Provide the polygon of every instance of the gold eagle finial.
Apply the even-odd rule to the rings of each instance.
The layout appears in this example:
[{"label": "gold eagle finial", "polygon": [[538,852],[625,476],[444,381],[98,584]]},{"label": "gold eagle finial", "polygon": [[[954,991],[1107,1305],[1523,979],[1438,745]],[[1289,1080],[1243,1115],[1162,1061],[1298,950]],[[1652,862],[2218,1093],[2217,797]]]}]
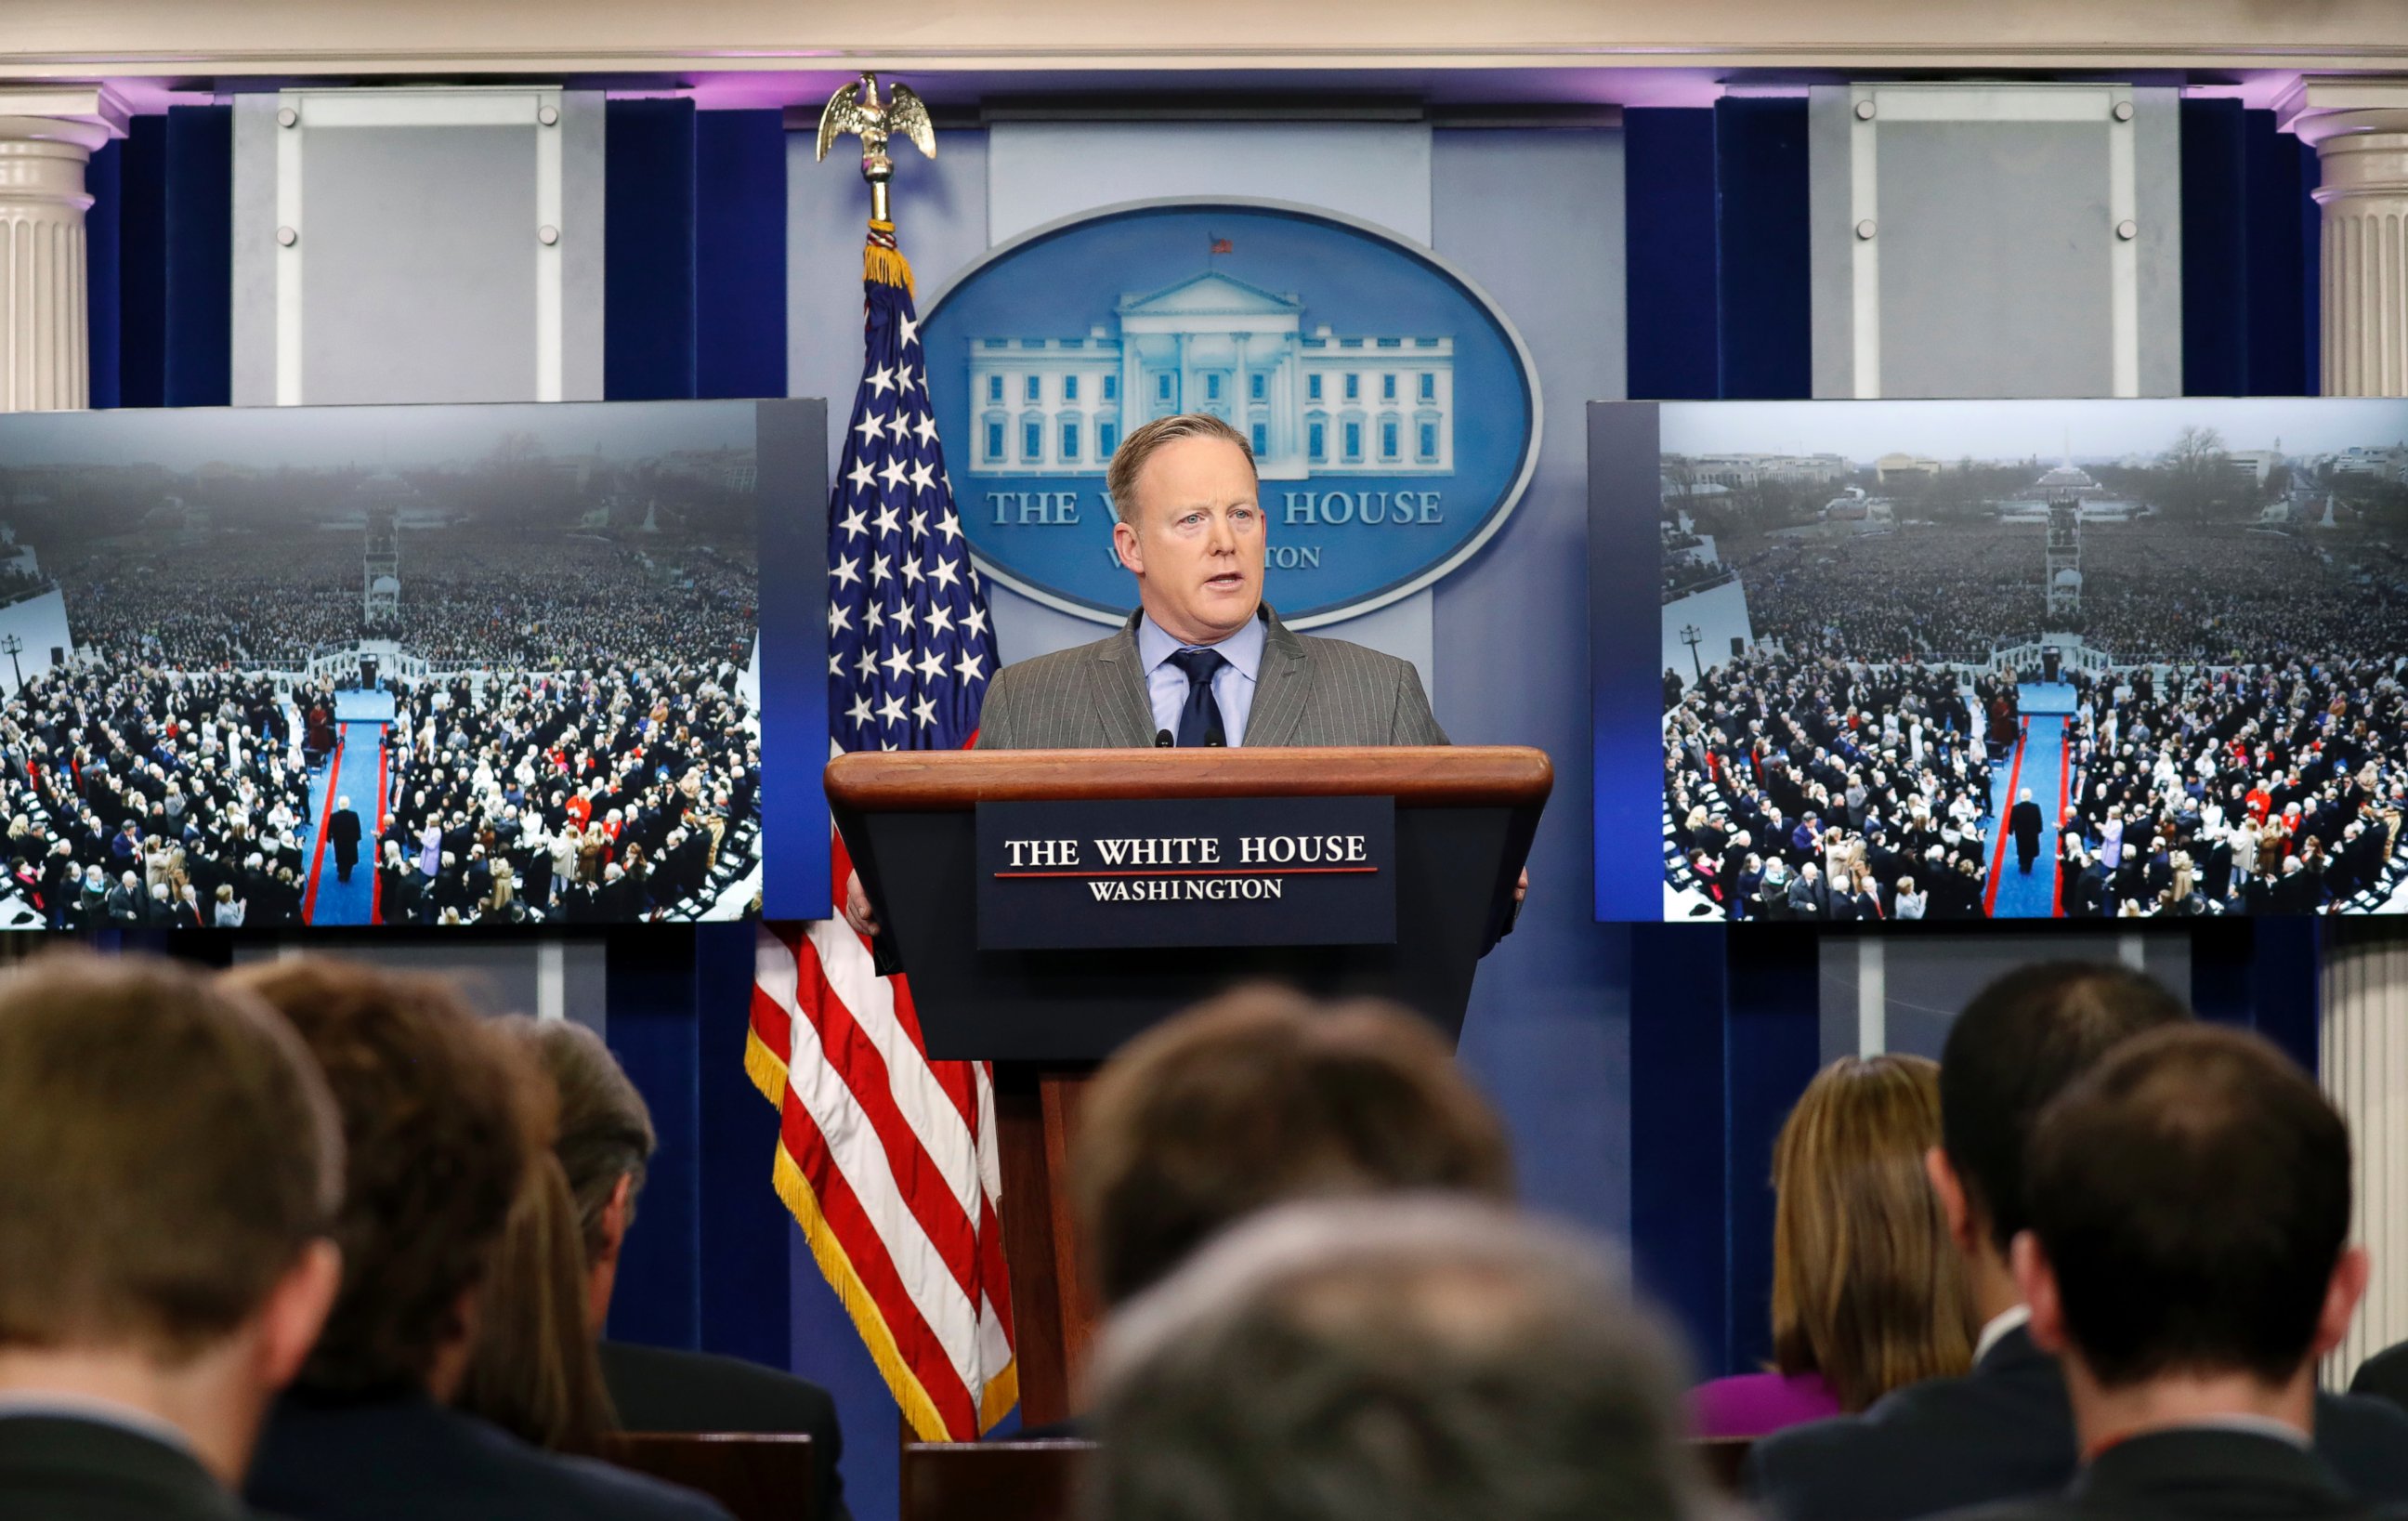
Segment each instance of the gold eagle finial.
[{"label": "gold eagle finial", "polygon": [[864,72],[857,80],[839,89],[826,103],[817,133],[816,158],[824,162],[833,145],[847,132],[858,136],[862,145],[862,174],[872,189],[872,220],[889,222],[888,189],[895,166],[886,147],[891,136],[901,136],[916,145],[924,155],[933,158],[937,151],[933,125],[925,104],[907,84],[892,84],[886,102],[880,102],[877,76]]}]

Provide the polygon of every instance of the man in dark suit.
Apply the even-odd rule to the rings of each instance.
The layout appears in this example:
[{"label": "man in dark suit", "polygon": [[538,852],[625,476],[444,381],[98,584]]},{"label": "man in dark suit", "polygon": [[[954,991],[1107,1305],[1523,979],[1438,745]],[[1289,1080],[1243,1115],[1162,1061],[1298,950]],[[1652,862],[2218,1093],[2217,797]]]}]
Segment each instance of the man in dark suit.
[{"label": "man in dark suit", "polygon": [[305,1521],[728,1521],[724,1512],[702,1497],[595,1462],[544,1452],[449,1405],[467,1371],[480,1279],[529,1167],[541,1082],[520,1052],[459,1002],[444,982],[303,957],[225,973],[230,984],[263,997],[288,1016],[326,1075],[341,1117],[346,1179],[337,1233],[344,1247],[341,1294],[297,1382],[276,1405],[248,1478],[246,1496],[263,1511]]},{"label": "man in dark suit", "polygon": [[[656,1141],[647,1104],[602,1040],[581,1025],[512,1017],[501,1026],[532,1048],[556,1091],[558,1112],[554,1147],[578,1206],[588,1269],[588,1325],[594,1335],[602,1335],[615,1284],[616,1268]],[[633,1431],[796,1432],[809,1434],[819,1487],[812,1514],[822,1521],[849,1521],[840,1478],[841,1436],[834,1401],[825,1389],[791,1374],[731,1357],[603,1341],[599,1353],[604,1378],[622,1428]]]},{"label": "man in dark suit", "polygon": [[[2072,1479],[2079,1454],[2064,1373],[2026,1330],[2028,1311],[2008,1264],[2013,1241],[2029,1223],[2023,1155],[2042,1108],[2121,1040],[2190,1017],[2182,1003],[2144,975],[2111,963],[2057,963],[2022,968],[1990,983],[1960,1013],[1944,1046],[1941,1076],[1942,1144],[1926,1160],[1984,1323],[1971,1373],[1906,1386],[1858,1414],[1795,1428],[1756,1442],[1747,1459],[1744,1485],[1776,1521],[1900,1521],[1962,1507],[2058,1492]],[[2319,1453],[2361,1494],[2386,1500],[2408,1500],[2408,1415],[2366,1399],[2328,1397],[2318,1399],[2315,1435]]]},{"label": "man in dark suit", "polygon": [[227,1521],[248,1514],[234,1498],[271,1399],[302,1363],[335,1298],[341,1264],[327,1231],[341,1188],[336,1122],[326,1085],[287,1026],[265,1006],[166,963],[38,959],[16,974],[0,1000],[0,1174],[9,1181],[0,1228],[0,1514],[17,1521]]},{"label": "man in dark suit", "polygon": [[362,823],[348,796],[337,796],[336,810],[328,821],[327,839],[335,852],[339,882],[348,884],[358,863],[363,834]]},{"label": "man in dark suit", "polygon": [[2317,1358],[2342,1341],[2369,1278],[2368,1255],[2348,1243],[2352,1209],[2350,1142],[2345,1125],[2307,1077],[2258,1036],[2192,1025],[2157,1030],[2128,1042],[2045,1110],[2028,1153],[2030,1230],[2014,1242],[2014,1274],[2030,1309],[2029,1336],[2062,1365],[2086,1466],[2064,1495],[1999,1504],[1972,1513],[1987,1521],[2364,1517],[2374,1512],[2311,1449]]},{"label": "man in dark suit", "polygon": [[2015,840],[2019,873],[2029,876],[2039,853],[2043,823],[2042,813],[2028,788],[2021,788],[2010,813],[2009,827]]}]

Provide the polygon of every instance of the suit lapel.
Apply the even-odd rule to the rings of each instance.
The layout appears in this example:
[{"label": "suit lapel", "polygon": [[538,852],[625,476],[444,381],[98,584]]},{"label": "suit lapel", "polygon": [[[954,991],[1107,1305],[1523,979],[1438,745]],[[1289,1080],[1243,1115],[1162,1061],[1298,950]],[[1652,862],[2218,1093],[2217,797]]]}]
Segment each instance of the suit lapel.
[{"label": "suit lapel", "polygon": [[1243,736],[1246,749],[1290,745],[1303,714],[1309,691],[1306,648],[1298,637],[1287,630],[1267,603],[1263,610],[1268,625],[1263,659]]},{"label": "suit lapel", "polygon": [[1136,622],[1140,613],[1133,614],[1117,635],[1097,644],[1090,670],[1089,685],[1107,746],[1142,748],[1153,745],[1156,728],[1135,639]]}]

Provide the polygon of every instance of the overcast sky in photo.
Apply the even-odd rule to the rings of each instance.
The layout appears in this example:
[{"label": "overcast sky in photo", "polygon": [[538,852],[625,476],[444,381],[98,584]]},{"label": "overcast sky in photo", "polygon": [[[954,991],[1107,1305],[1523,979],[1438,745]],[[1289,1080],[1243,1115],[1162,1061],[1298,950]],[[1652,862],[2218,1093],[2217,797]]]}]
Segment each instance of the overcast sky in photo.
[{"label": "overcast sky in photo", "polygon": [[754,402],[745,401],[280,408],[131,409],[78,412],[18,413],[0,417],[0,468],[29,465],[156,465],[181,471],[213,461],[257,468],[345,466],[408,470],[487,456],[506,432],[530,433],[547,455],[640,459],[680,451],[754,447]]},{"label": "overcast sky in photo", "polygon": [[2120,400],[1813,401],[1661,403],[1660,449],[1666,454],[1764,453],[1837,453],[1867,466],[1885,453],[1901,452],[1944,460],[2113,459],[2165,452],[2186,425],[2216,428],[2229,450],[2281,449],[2286,454],[2310,454],[2408,442],[2408,399],[2208,398],[2186,397]]}]

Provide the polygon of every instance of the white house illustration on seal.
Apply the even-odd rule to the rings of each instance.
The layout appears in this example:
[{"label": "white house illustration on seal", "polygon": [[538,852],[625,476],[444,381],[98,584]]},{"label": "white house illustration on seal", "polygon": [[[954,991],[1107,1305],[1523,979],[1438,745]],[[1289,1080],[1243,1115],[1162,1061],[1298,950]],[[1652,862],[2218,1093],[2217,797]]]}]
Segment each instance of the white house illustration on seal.
[{"label": "white house illustration on seal", "polygon": [[1147,294],[1124,294],[1113,308],[1118,335],[1098,323],[1084,337],[980,337],[970,340],[970,474],[1068,475],[1100,473],[1127,426],[1185,411],[1210,412],[1240,428],[1251,441],[1261,478],[1284,481],[1340,474],[1412,475],[1453,472],[1453,338],[1449,337],[1337,337],[1326,325],[1304,332],[1301,296],[1269,291],[1212,270]]}]

